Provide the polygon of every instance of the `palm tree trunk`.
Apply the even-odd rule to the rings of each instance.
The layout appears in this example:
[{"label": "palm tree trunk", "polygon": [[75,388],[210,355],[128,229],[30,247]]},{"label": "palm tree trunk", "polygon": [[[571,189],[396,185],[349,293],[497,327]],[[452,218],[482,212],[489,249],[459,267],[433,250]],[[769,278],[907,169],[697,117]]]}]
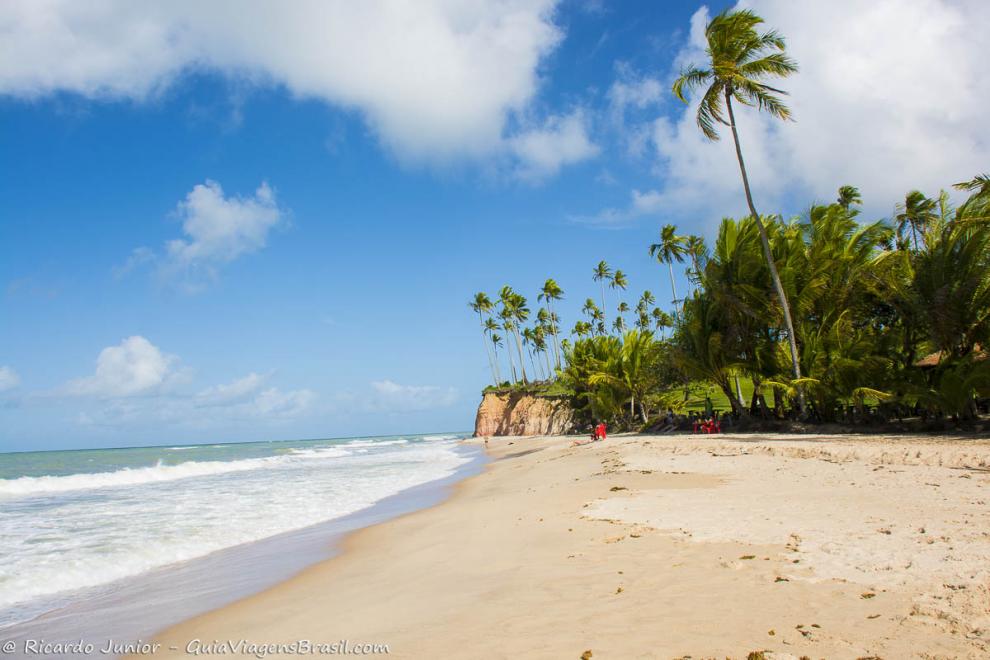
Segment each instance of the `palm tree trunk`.
[{"label": "palm tree trunk", "polygon": [[510,370],[512,378],[513,383],[517,382],[517,375],[511,350],[510,346],[508,342],[508,338],[506,338],[506,346],[505,344],[506,352],[510,366]]},{"label": "palm tree trunk", "polygon": [[479,309],[478,315],[483,329],[483,339],[485,346],[487,355],[495,386],[498,386],[498,379],[492,356],[491,348],[489,344],[487,332],[485,328],[483,315]]},{"label": "palm tree trunk", "polygon": [[[792,363],[792,375],[794,380],[801,379],[801,372],[793,323],[789,306],[772,253],[767,232],[763,223],[755,208],[745,166],[731,102],[731,90],[727,87],[725,94],[730,125],[735,145],[736,153],[748,206],[759,232],[764,255],[768,265],[775,291],[782,308]],[[806,414],[803,390],[799,385],[797,389],[798,395],[798,404],[801,415]]]},{"label": "palm tree trunk", "polygon": [[553,344],[556,368],[560,369],[560,350],[558,334],[556,324],[554,320],[554,314],[551,299],[547,297],[547,302],[550,314],[550,318],[551,332],[553,336]]},{"label": "palm tree trunk", "polygon": [[604,280],[600,280],[601,291],[602,309],[603,319],[607,332],[608,326],[607,316],[604,289]]},{"label": "palm tree trunk", "polygon": [[521,376],[524,384],[528,382],[526,375],[524,361],[525,363],[521,339],[517,327],[513,324],[512,331],[516,342],[519,359]]},{"label": "palm tree trunk", "polygon": [[501,385],[502,380],[500,374],[500,370],[497,351],[497,346],[493,342],[492,346],[492,350],[494,355],[494,362],[493,362],[495,370],[496,384],[497,387]]},{"label": "palm tree trunk", "polygon": [[671,283],[673,299],[672,302],[675,320],[679,320],[678,307],[677,303],[678,303],[675,283],[674,274],[672,268],[672,262],[668,260],[668,264],[669,272]]}]

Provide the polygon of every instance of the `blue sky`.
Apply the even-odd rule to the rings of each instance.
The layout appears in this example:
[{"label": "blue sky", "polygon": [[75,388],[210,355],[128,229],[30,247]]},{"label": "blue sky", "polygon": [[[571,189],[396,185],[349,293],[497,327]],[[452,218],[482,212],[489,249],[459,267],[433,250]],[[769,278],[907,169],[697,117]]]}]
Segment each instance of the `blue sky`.
[{"label": "blue sky", "polygon": [[[532,299],[545,278],[555,277],[567,294],[560,311],[569,329],[584,298],[597,294],[590,270],[600,258],[629,273],[631,297],[648,288],[662,301],[670,298],[666,271],[650,260],[646,248],[665,221],[709,237],[721,216],[741,214],[743,203],[729,145],[701,141],[688,108],[670,99],[669,83],[683,62],[697,60],[704,19],[723,4],[551,2],[539,3],[418,3],[413,13],[388,3],[279,6],[274,3],[157,6],[128,3],[92,16],[73,3],[52,3],[47,21],[37,20],[37,3],[12,3],[0,13],[0,203],[0,451],[468,430],[489,373],[477,320],[466,307],[471,294],[509,284]],[[912,186],[933,191],[985,169],[988,137],[981,118],[990,90],[978,72],[987,37],[966,31],[965,12],[986,12],[978,3],[918,2],[910,11],[803,8],[772,0],[750,3],[785,35],[803,70],[789,85],[798,122],[780,127],[752,115],[739,119],[761,208],[790,215],[848,182],[862,187],[868,215],[882,218]],[[887,61],[908,58],[911,84],[939,84],[939,99],[906,98]],[[907,30],[919,35],[909,49],[897,37]],[[878,30],[870,40],[859,36],[864,21]]]}]

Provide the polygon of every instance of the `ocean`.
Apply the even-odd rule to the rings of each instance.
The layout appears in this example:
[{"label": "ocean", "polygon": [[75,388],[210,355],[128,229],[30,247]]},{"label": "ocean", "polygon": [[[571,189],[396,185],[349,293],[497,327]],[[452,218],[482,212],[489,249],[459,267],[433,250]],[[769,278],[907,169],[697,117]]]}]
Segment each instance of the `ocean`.
[{"label": "ocean", "polygon": [[[63,627],[66,634],[86,631],[86,609],[134,613],[139,609],[137,601],[154,592],[156,602],[172,601],[171,618],[194,614],[192,601],[214,605],[268,585],[264,576],[282,578],[325,556],[329,537],[387,516],[386,512],[362,517],[378,503],[392,501],[395,514],[416,507],[412,504],[394,505],[396,496],[457,477],[478,455],[457,442],[468,434],[444,434],[342,439],[35,452],[0,454],[0,634],[30,630],[30,621],[52,623],[41,630]],[[149,601],[139,623],[124,631],[107,630],[104,634],[147,634],[151,618],[165,624]],[[174,590],[202,592],[176,594]]]}]

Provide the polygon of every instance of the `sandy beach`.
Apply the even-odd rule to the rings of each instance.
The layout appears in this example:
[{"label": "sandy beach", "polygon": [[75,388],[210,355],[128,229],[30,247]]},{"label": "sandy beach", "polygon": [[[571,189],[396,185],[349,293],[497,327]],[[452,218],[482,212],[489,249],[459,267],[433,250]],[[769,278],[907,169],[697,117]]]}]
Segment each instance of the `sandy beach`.
[{"label": "sandy beach", "polygon": [[990,654],[990,440],[861,436],[627,436],[576,447],[574,437],[490,439],[487,450],[493,459],[483,473],[459,483],[446,502],[357,532],[345,539],[342,553],[268,590],[161,632],[156,638],[163,646],[157,657],[186,657],[189,644],[233,639],[260,645],[297,641],[387,644],[392,658],[613,658],[746,657],[752,651],[767,651],[766,657],[861,658],[978,658]]}]

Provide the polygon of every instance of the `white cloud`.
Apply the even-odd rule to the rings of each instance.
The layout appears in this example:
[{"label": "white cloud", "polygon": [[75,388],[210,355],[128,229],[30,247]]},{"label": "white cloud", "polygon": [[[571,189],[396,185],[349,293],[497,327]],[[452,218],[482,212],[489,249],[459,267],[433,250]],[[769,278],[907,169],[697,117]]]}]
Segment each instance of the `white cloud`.
[{"label": "white cloud", "polygon": [[8,366],[0,366],[0,392],[8,391],[16,387],[20,384],[20,378],[17,372],[12,368]]},{"label": "white cloud", "polygon": [[269,233],[283,222],[286,212],[278,206],[273,189],[264,181],[251,197],[226,196],[220,184],[208,179],[204,184],[197,184],[177,206],[176,214],[181,220],[184,237],[167,242],[161,256],[146,247],[135,248],[124,264],[115,270],[117,277],[145,264],[157,263],[160,273],[167,279],[180,281],[187,290],[194,291],[201,289],[205,282],[215,278],[219,267],[244,255],[258,251],[266,245]]},{"label": "white cloud", "polygon": [[30,99],[64,90],[92,98],[143,100],[166,89],[186,71],[215,71],[240,80],[282,86],[297,97],[318,99],[336,107],[358,110],[383,144],[403,159],[431,161],[483,156],[502,150],[506,118],[525,110],[539,87],[538,65],[560,42],[563,34],[553,23],[555,0],[504,0],[500,2],[432,0],[405,2],[386,0],[348,1],[298,0],[288,3],[234,0],[175,0],[165,3],[138,3],[122,0],[80,4],[71,0],[10,0],[0,5],[0,93]]},{"label": "white cloud", "polygon": [[[791,93],[788,100],[797,122],[780,123],[745,107],[736,109],[742,144],[758,210],[774,213],[789,195],[808,202],[833,199],[840,184],[860,186],[868,214],[885,216],[910,188],[920,188],[931,194],[986,169],[990,131],[983,115],[990,102],[990,79],[983,74],[985,56],[990,47],[990,32],[972,27],[990,22],[990,4],[976,0],[919,0],[909,3],[886,0],[865,4],[856,0],[838,0],[827,3],[796,3],[783,0],[752,0],[745,3],[788,38],[788,51],[799,63],[801,71],[779,84]],[[731,135],[725,131],[720,143],[706,142],[695,124],[695,103],[676,119],[658,118],[651,125],[661,183],[658,192],[664,205],[684,213],[705,212],[712,224],[722,215],[746,213]],[[690,41],[675,60],[675,69],[689,62],[703,63],[703,27],[709,15],[704,7],[692,17]]]},{"label": "white cloud", "polygon": [[[308,409],[316,397],[315,393],[307,389],[284,391],[271,387],[261,390],[271,375],[260,375],[251,371],[248,375],[228,383],[209,387],[197,393],[193,399],[193,405],[197,407],[222,408],[227,409],[223,414],[228,417],[279,418],[289,418],[298,416]],[[217,415],[215,410],[211,415]]]},{"label": "white cloud", "polygon": [[132,336],[123,340],[118,345],[105,348],[99,354],[94,375],[74,380],[67,384],[65,392],[72,395],[107,397],[126,397],[158,393],[180,373],[176,370],[177,358],[163,353],[143,336]]},{"label": "white cloud", "polygon": [[402,385],[387,379],[386,380],[371,382],[373,395],[368,404],[369,410],[385,412],[408,412],[425,410],[444,407],[451,405],[456,401],[458,394],[455,388],[444,388],[433,386],[424,386]]},{"label": "white cloud", "polygon": [[246,376],[226,384],[222,384],[209,387],[199,392],[196,396],[197,404],[203,406],[217,406],[228,405],[243,401],[259,390],[269,377],[252,372]]},{"label": "white cloud", "polygon": [[584,113],[579,110],[567,115],[555,115],[550,117],[538,128],[530,129],[509,139],[508,144],[510,151],[518,160],[517,174],[520,178],[537,181],[556,174],[564,166],[585,160],[598,154],[599,149],[589,138]]},{"label": "white cloud", "polygon": [[244,254],[254,252],[264,247],[269,231],[279,223],[283,215],[276,203],[273,190],[263,181],[252,198],[226,197],[219,183],[207,180],[205,184],[197,184],[178,207],[177,212],[183,219],[183,230],[188,238],[172,240],[166,246],[167,256],[170,262],[183,268],[203,264],[220,264],[229,262]]}]

